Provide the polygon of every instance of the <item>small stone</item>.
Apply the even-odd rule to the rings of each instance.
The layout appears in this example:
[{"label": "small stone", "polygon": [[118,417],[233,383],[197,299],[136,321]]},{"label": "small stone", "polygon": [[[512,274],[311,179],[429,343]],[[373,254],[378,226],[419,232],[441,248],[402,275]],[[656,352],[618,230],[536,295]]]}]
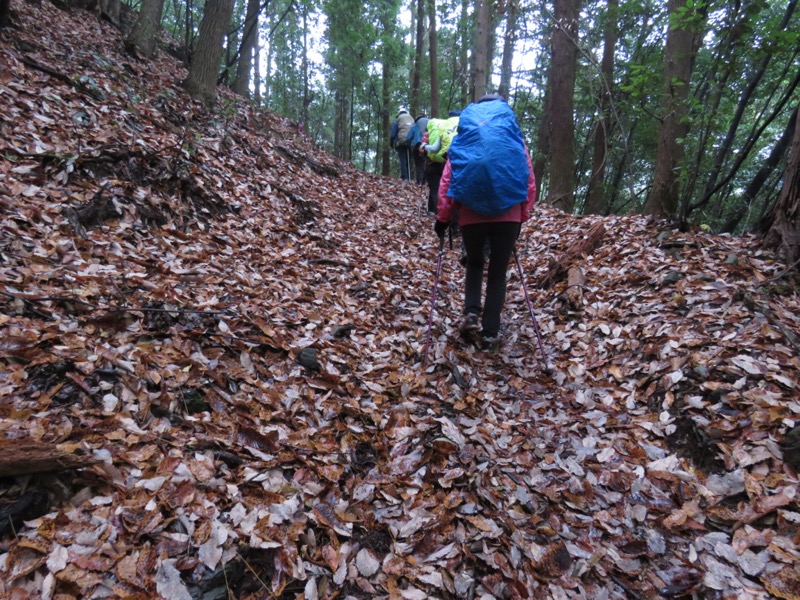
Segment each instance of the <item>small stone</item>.
[{"label": "small stone", "polygon": [[300,352],[298,359],[299,363],[309,371],[320,371],[321,365],[318,359],[318,351],[313,348],[306,348]]},{"label": "small stone", "polygon": [[351,332],[354,330],[354,325],[350,323],[345,324],[334,327],[332,331],[332,337],[337,338],[349,337]]},{"label": "small stone", "polygon": [[686,278],[684,274],[678,271],[672,271],[674,272],[667,273],[662,280],[662,285],[671,285],[684,278]]}]

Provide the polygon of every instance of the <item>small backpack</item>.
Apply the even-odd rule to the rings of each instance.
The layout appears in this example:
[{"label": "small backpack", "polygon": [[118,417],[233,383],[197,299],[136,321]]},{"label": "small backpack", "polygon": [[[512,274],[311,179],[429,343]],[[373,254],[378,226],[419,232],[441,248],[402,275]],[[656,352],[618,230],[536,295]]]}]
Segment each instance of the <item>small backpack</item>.
[{"label": "small backpack", "polygon": [[489,217],[499,216],[512,206],[527,201],[529,173],[528,157],[521,132],[512,109],[503,100],[494,100],[470,105],[460,114],[458,132],[449,148],[449,158],[451,166],[451,180],[447,195],[481,215]]},{"label": "small backpack", "polygon": [[429,154],[428,157],[431,161],[439,163],[444,163],[450,147],[458,132],[459,120],[459,116],[454,116],[447,119],[429,119],[427,128],[429,135],[429,144],[434,145],[437,141],[441,139],[441,143],[438,151]]}]

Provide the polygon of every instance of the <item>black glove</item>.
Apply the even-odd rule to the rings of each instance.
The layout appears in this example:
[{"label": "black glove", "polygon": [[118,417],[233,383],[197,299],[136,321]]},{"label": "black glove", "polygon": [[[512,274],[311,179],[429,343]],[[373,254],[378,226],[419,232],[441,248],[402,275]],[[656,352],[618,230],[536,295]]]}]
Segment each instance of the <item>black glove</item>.
[{"label": "black glove", "polygon": [[448,229],[451,223],[437,220],[435,223],[434,230],[436,234],[440,239],[444,237],[445,233]]}]

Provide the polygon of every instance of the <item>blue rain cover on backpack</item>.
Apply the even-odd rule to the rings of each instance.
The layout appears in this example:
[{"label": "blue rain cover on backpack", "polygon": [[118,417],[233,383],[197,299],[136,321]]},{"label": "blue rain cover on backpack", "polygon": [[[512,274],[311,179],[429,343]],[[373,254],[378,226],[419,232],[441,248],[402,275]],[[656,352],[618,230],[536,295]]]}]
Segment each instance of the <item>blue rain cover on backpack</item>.
[{"label": "blue rain cover on backpack", "polygon": [[519,127],[512,109],[503,100],[494,100],[469,105],[461,114],[457,133],[449,149],[449,158],[451,165],[451,181],[447,195],[478,213],[488,217],[499,216],[512,206],[526,201],[529,173],[527,154]]}]

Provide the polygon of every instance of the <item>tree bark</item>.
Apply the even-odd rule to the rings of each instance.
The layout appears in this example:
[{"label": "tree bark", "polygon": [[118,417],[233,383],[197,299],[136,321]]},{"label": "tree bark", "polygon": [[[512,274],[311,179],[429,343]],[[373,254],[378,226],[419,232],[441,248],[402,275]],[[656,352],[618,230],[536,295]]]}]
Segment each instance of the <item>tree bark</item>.
[{"label": "tree bark", "polygon": [[570,248],[557,258],[550,258],[548,270],[535,284],[539,289],[547,289],[559,281],[564,279],[570,269],[580,260],[591,254],[600,244],[606,234],[606,229],[601,221],[593,224],[583,239],[576,240],[571,244]]},{"label": "tree bark", "polygon": [[245,97],[250,97],[250,91],[249,87],[253,61],[253,52],[257,43],[259,15],[260,11],[260,0],[248,0],[246,14],[243,29],[242,40],[239,51],[239,57],[236,74],[232,87],[232,90],[239,95]]},{"label": "tree bark", "polygon": [[308,24],[308,4],[303,2],[302,7],[303,41],[302,71],[303,83],[303,93],[301,119],[304,131],[308,131],[309,121],[309,107],[312,100],[309,85],[309,66],[308,55],[309,51],[308,42],[308,35],[309,31]]},{"label": "tree bark", "polygon": [[600,89],[598,103],[599,116],[594,137],[594,149],[592,161],[592,172],[589,182],[586,202],[584,208],[584,214],[602,214],[606,207],[604,184],[605,174],[608,161],[608,140],[612,125],[611,110],[614,62],[614,55],[618,37],[617,12],[619,5],[619,0],[608,0],[608,6],[605,17],[604,26],[604,48],[601,63]]},{"label": "tree bark", "polygon": [[381,146],[381,154],[382,158],[381,169],[382,176],[389,176],[390,172],[390,149],[388,141],[390,137],[391,124],[389,111],[390,99],[390,69],[384,64],[383,77],[383,85],[382,94],[383,108],[381,112],[382,118],[382,134],[381,139],[385,141]]},{"label": "tree bark", "polygon": [[[459,30],[460,40],[458,58],[459,71],[458,78],[460,86],[459,106],[466,106],[469,101],[469,92],[470,88],[469,75],[468,43],[469,37],[469,0],[461,0],[461,13],[459,21]],[[438,117],[438,114],[432,112],[431,116]]]},{"label": "tree bark", "polygon": [[577,55],[578,20],[580,8],[580,0],[555,0],[555,27],[552,38],[552,97],[550,107],[551,131],[551,158],[550,181],[547,203],[566,212],[572,212],[574,204],[575,155],[574,140],[574,118],[573,113]]},{"label": "tree bark", "polygon": [[779,255],[788,264],[794,264],[800,257],[800,118],[795,118],[795,126],[793,140],[788,163],[786,168],[783,185],[777,202],[771,212],[769,220],[770,224],[764,239],[766,245],[776,247]]},{"label": "tree bark", "polygon": [[204,14],[201,22],[197,48],[192,59],[188,76],[184,84],[185,89],[194,98],[208,104],[213,103],[215,96],[215,88],[223,50],[223,39],[230,25],[233,8],[235,0],[208,0],[206,4]]},{"label": "tree bark", "polygon": [[679,14],[687,9],[688,0],[669,0],[668,4],[671,23],[668,31],[665,50],[664,91],[663,109],[664,115],[659,134],[653,184],[644,207],[645,214],[661,217],[673,217],[677,211],[679,196],[679,172],[684,156],[684,147],[683,140],[689,132],[688,111],[687,102],[690,90],[690,85],[696,51],[703,36],[684,18],[679,18]]},{"label": "tree bark", "polygon": [[437,41],[436,4],[436,0],[428,0],[429,17],[429,49],[430,71],[431,103],[431,117],[440,118],[439,87]]},{"label": "tree bark", "polygon": [[420,93],[422,62],[424,49],[424,12],[425,0],[417,0],[416,9],[416,28],[415,43],[414,66],[412,78],[410,107],[412,116],[417,117],[420,113]]},{"label": "tree bark", "polygon": [[513,73],[513,60],[517,38],[517,23],[519,12],[519,0],[509,0],[506,20],[506,28],[501,66],[501,74],[498,92],[502,97],[508,100],[510,96],[511,81]]},{"label": "tree bark", "polygon": [[481,98],[486,92],[486,82],[487,76],[486,69],[486,65],[488,50],[489,26],[490,20],[490,0],[476,0],[476,4],[475,11],[477,16],[474,46],[474,52],[471,79],[471,95],[470,100],[473,102]]},{"label": "tree bark", "polygon": [[549,186],[549,182],[545,186],[545,174],[547,170],[548,163],[551,158],[552,122],[551,112],[552,108],[552,63],[548,69],[547,80],[543,102],[542,113],[542,117],[539,126],[537,148],[533,164],[535,180],[537,184],[537,203],[543,191]]},{"label": "tree bark", "polygon": [[126,46],[129,50],[151,58],[155,55],[157,47],[157,37],[160,26],[164,3],[164,0],[142,0],[141,8],[137,19],[130,33],[126,39]]}]

